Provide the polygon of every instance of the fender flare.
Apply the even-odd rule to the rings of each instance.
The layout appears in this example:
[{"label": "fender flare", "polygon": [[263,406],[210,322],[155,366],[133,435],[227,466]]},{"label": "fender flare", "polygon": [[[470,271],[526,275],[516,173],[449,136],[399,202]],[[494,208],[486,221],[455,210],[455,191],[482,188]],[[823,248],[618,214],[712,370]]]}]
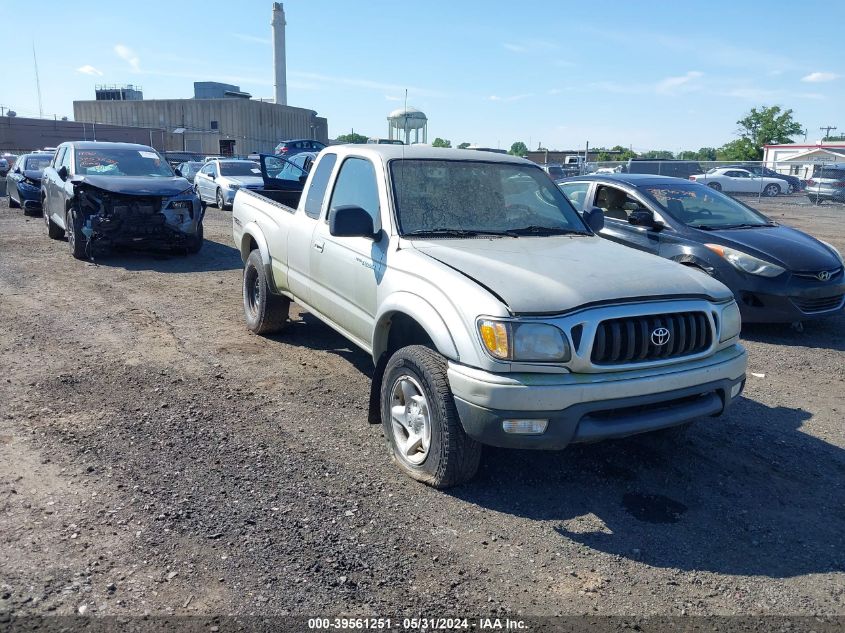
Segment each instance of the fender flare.
[{"label": "fender flare", "polygon": [[242,260],[245,264],[250,254],[249,244],[250,238],[256,243],[265,271],[266,276],[274,293],[278,293],[272,271],[272,261],[267,243],[263,233],[257,223],[253,221],[246,224],[243,228],[240,240],[240,252]]},{"label": "fender flare", "polygon": [[442,316],[430,302],[418,295],[405,291],[400,291],[390,295],[380,306],[375,321],[372,350],[373,358],[376,362],[387,349],[389,329],[387,325],[392,315],[400,313],[414,319],[429,336],[439,353],[448,358],[458,360],[459,356],[458,348],[446,323]]}]

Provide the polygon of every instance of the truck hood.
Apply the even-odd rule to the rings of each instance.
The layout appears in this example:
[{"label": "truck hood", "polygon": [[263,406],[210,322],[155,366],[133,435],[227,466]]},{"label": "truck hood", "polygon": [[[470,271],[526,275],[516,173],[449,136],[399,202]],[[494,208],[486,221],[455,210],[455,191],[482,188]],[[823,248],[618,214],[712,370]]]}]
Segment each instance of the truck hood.
[{"label": "truck hood", "polygon": [[768,261],[772,261],[791,271],[814,271],[831,270],[841,266],[839,259],[823,244],[808,234],[786,226],[720,230],[706,232],[709,241],[738,249]]},{"label": "truck hood", "polygon": [[168,197],[177,195],[191,188],[191,184],[183,177],[149,177],[81,175],[72,177],[71,182],[75,184],[86,184],[112,193],[126,195],[139,195]]},{"label": "truck hood", "polygon": [[728,301],[733,295],[727,287],[700,271],[593,236],[585,237],[556,236],[485,239],[414,240],[413,247],[422,253],[464,274],[497,295],[514,314],[558,314],[583,305],[643,299],[650,300],[683,297],[704,297],[716,301]]}]

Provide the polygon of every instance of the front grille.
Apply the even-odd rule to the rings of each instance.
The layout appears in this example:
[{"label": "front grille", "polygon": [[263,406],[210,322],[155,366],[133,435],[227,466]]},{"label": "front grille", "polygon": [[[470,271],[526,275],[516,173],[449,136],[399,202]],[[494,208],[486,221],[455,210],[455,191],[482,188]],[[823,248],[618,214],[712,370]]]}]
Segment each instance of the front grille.
[{"label": "front grille", "polygon": [[793,303],[803,312],[808,313],[819,312],[836,309],[840,306],[845,295],[834,295],[836,296],[809,299],[805,298],[792,298]]},{"label": "front grille", "polygon": [[832,280],[839,276],[842,271],[842,267],[835,269],[826,271],[804,272],[796,272],[792,274],[797,277],[805,279],[809,279],[815,281],[820,281],[818,275],[824,272],[828,272],[829,276],[828,280]]},{"label": "front grille", "polygon": [[[634,362],[640,362],[687,356],[703,352],[709,348],[712,342],[712,334],[710,324],[704,312],[682,312],[678,313],[629,317],[602,321],[598,326],[593,344],[591,359],[595,365],[613,365]],[[654,332],[662,328],[668,331],[668,338],[664,345],[657,345],[652,339]]]}]

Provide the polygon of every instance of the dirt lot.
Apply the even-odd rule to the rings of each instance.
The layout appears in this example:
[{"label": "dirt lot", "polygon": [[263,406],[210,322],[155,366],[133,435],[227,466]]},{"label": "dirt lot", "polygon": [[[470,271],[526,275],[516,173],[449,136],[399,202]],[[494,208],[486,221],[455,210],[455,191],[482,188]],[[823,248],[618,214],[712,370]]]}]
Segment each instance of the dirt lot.
[{"label": "dirt lot", "polygon": [[[743,333],[751,357],[746,395],[725,418],[701,420],[684,443],[669,446],[645,437],[544,453],[486,450],[476,481],[444,494],[401,477],[388,461],[380,427],[366,424],[370,360],[312,317],[298,314],[291,332],[272,338],[253,336],[242,325],[239,254],[230,246],[230,214],[208,209],[205,246],[197,257],[119,254],[88,264],[71,259],[65,243],[48,240],[43,222],[8,208],[4,197],[0,212],[0,612],[23,614],[365,614],[845,614],[845,316],[809,325],[800,335],[786,327],[748,327]],[[775,218],[811,231],[845,251],[845,208],[826,205],[815,209],[794,198],[760,205]]]}]

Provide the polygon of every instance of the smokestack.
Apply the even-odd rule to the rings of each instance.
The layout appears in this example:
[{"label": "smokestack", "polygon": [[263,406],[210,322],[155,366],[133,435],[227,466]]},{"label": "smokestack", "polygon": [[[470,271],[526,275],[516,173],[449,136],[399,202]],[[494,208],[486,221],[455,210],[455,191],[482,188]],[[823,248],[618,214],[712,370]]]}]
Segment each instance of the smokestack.
[{"label": "smokestack", "polygon": [[286,24],[282,2],[274,2],[273,6],[271,23],[273,32],[275,88],[275,104],[287,105],[286,68],[285,37],[285,26]]}]

